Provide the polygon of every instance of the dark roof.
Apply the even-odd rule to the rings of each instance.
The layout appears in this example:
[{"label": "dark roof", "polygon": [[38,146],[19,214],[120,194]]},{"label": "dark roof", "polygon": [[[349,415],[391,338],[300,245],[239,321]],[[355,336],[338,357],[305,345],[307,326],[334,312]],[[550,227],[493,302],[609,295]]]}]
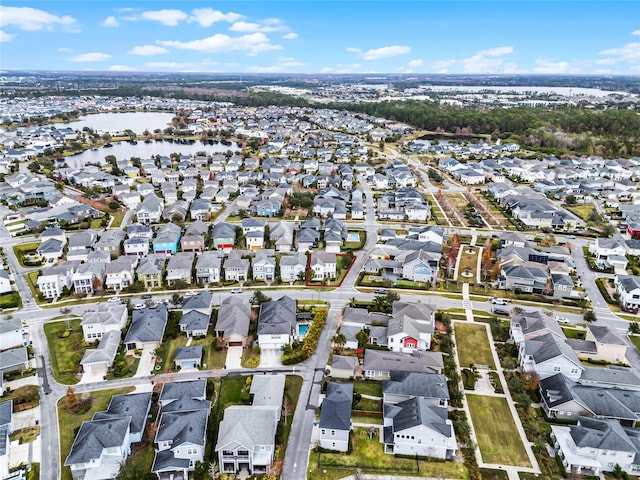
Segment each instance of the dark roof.
[{"label": "dark roof", "polygon": [[350,431],[351,423],[351,410],[353,395],[353,384],[345,384],[329,382],[326,388],[326,396],[322,403],[320,419],[320,427],[324,428]]},{"label": "dark roof", "polygon": [[385,404],[384,409],[384,418],[393,418],[393,431],[398,432],[421,425],[423,425],[434,430],[447,437],[451,436],[452,432],[451,426],[447,421],[447,409],[442,407],[436,407],[426,400],[419,398],[414,398],[395,404]]},{"label": "dark roof", "polygon": [[132,322],[125,338],[125,343],[138,342],[146,342],[161,341],[163,337],[168,317],[167,307],[163,304],[158,304],[152,308],[147,308],[140,310],[134,310],[132,316]]},{"label": "dark roof", "polygon": [[185,458],[176,458],[172,450],[164,450],[156,453],[151,471],[154,472],[178,470],[185,470],[189,468],[190,464],[190,460]]},{"label": "dark roof", "polygon": [[184,360],[190,360],[197,359],[198,361],[202,358],[203,348],[200,344],[196,346],[189,346],[177,347],[174,359],[175,361]]},{"label": "dark roof", "polygon": [[151,392],[144,392],[142,393],[134,393],[123,395],[117,395],[113,396],[106,411],[102,412],[96,412],[93,417],[93,420],[99,420],[109,418],[131,416],[131,424],[130,428],[132,433],[138,433],[143,431],[146,421],[147,414],[149,410],[151,401]]},{"label": "dark roof", "polygon": [[230,296],[223,300],[219,308],[216,324],[215,331],[222,331],[225,338],[235,333],[244,336],[248,334],[249,329],[251,308],[248,304],[244,304],[240,298]]},{"label": "dark roof", "polygon": [[87,463],[92,460],[100,458],[104,449],[112,447],[120,447],[124,442],[125,436],[129,434],[129,429],[131,418],[129,416],[120,418],[112,418],[104,420],[95,420],[83,422],[77,434],[70,452],[64,464],[67,466],[80,463]]},{"label": "dark roof", "polygon": [[183,398],[205,399],[206,395],[206,380],[192,380],[190,381],[168,382],[164,384],[159,399],[160,403],[165,403]]},{"label": "dark roof", "polygon": [[440,374],[436,374],[416,372],[391,371],[390,376],[390,380],[383,381],[382,388],[383,394],[389,394],[404,395],[414,397],[448,399],[450,398],[445,376]]},{"label": "dark roof", "polygon": [[289,334],[296,326],[296,301],[285,295],[277,300],[262,303],[260,308],[257,331],[258,335],[265,334]]},{"label": "dark roof", "polygon": [[185,326],[185,331],[206,330],[208,329],[209,321],[209,315],[207,315],[195,310],[193,310],[184,314],[179,321],[179,326]]}]

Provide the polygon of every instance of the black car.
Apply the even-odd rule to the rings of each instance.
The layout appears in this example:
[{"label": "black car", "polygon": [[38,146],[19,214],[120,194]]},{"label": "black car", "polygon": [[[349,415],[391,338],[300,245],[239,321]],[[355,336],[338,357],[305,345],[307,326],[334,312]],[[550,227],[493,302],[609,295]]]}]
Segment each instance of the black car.
[{"label": "black car", "polygon": [[148,294],[144,294],[146,295],[142,295],[140,298],[143,300],[151,299],[152,297],[152,295]]},{"label": "black car", "polygon": [[503,315],[507,316],[510,315],[510,312],[506,310],[502,309],[493,309],[493,313],[497,315]]}]

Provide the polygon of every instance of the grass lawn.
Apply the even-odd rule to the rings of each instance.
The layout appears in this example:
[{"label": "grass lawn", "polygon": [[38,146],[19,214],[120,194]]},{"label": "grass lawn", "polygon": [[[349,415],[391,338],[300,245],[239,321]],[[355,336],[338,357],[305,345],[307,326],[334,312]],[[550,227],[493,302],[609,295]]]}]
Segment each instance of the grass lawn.
[{"label": "grass lawn", "polygon": [[382,412],[382,400],[376,400],[365,398],[361,398],[361,400],[357,402],[353,405],[353,409],[356,410],[363,411]]},{"label": "grass lawn", "polygon": [[[468,247],[464,245],[461,245],[461,255],[459,267],[458,272],[458,280],[464,282],[466,281],[475,282],[476,276],[478,257],[478,248],[474,248],[474,254],[467,254]],[[465,271],[468,271],[473,275],[469,277],[464,277],[461,273]]]},{"label": "grass lawn", "polygon": [[19,292],[15,291],[6,293],[0,295],[0,308],[6,309],[11,308],[21,307],[22,304]]},{"label": "grass lawn", "polygon": [[353,424],[360,423],[378,425],[383,425],[384,421],[385,420],[381,417],[373,417],[356,415],[352,415],[351,417],[352,421]]},{"label": "grass lawn", "polygon": [[396,473],[405,476],[413,476],[439,478],[468,478],[468,473],[463,464],[451,462],[443,462],[418,460],[419,473],[416,468],[417,464],[415,459],[394,457],[383,453],[383,445],[379,440],[379,430],[371,441],[369,437],[368,428],[355,427],[351,440],[355,440],[355,445],[352,453],[321,453],[311,452],[309,462],[309,469],[307,476],[309,480],[340,479],[355,473],[358,467],[364,472],[386,474]]},{"label": "grass lawn", "polygon": [[[67,411],[65,403],[65,398],[62,398],[58,404],[58,411],[60,450],[61,466],[63,464],[71,449],[76,433],[76,429],[79,428],[83,421],[91,420],[95,412],[105,410],[113,395],[120,394],[125,394],[134,390],[133,386],[128,388],[114,389],[98,391],[82,395],[82,398],[91,398],[91,406],[88,411],[82,414],[74,414]],[[71,470],[67,467],[62,467],[62,471],[61,480],[72,480]]]},{"label": "grass lawn", "polygon": [[24,264],[23,257],[25,254],[35,252],[40,245],[39,241],[34,242],[26,243],[13,246],[14,253],[19,262],[21,266],[26,267],[30,267]]},{"label": "grass lawn", "polygon": [[24,407],[30,404],[30,408],[36,408],[39,404],[39,394],[37,385],[25,385],[6,392],[1,398],[2,401],[9,400],[13,400],[13,406],[16,411],[19,405],[26,405],[20,408],[28,409]]},{"label": "grass lawn", "polygon": [[112,218],[111,224],[110,228],[119,228],[123,220],[126,213],[126,212],[122,210],[118,210],[118,211],[111,213],[110,214]]},{"label": "grass lawn", "polygon": [[129,369],[127,373],[118,377],[114,376],[113,370],[107,374],[107,380],[112,380],[120,378],[128,378],[133,377],[136,373],[140,362],[140,358],[133,355],[125,355],[124,358],[127,364]]},{"label": "grass lawn", "polygon": [[303,378],[296,375],[287,375],[285,385],[285,400],[284,400],[289,412],[286,418],[286,424],[285,421],[285,416],[284,407],[283,409],[280,422],[282,426],[282,436],[278,439],[278,443],[280,446],[280,460],[284,460],[285,453],[288,445],[288,440],[295,411],[303,382]]},{"label": "grass lawn", "polygon": [[157,374],[172,372],[175,372],[174,360],[177,347],[185,346],[187,341],[186,337],[182,335],[179,335],[173,339],[165,338],[161,345],[161,349],[158,353],[158,357],[162,359],[162,363],[157,364],[162,368],[153,370]]},{"label": "grass lawn", "polygon": [[566,337],[567,338],[584,340],[586,334],[586,330],[582,329],[578,329],[565,327],[561,327]]},{"label": "grass lawn", "polygon": [[573,213],[584,221],[586,221],[590,213],[595,210],[595,206],[590,203],[586,204],[568,207],[564,207],[568,210]]},{"label": "grass lawn", "polygon": [[46,323],[44,329],[51,357],[51,361],[54,378],[60,383],[69,385],[78,383],[79,379],[77,375],[80,362],[87,348],[80,325],[81,319],[77,318],[70,321],[71,333],[65,338],[61,338],[67,331],[67,322],[63,321]]},{"label": "grass lawn", "polygon": [[249,348],[244,348],[242,353],[241,366],[244,368],[258,368],[260,361],[260,354],[259,347],[251,349]]},{"label": "grass lawn", "polygon": [[222,369],[224,366],[227,352],[224,350],[216,350],[213,345],[214,337],[210,336],[200,338],[192,340],[192,346],[202,346],[203,348],[202,369]]},{"label": "grass lawn", "polygon": [[35,440],[40,433],[40,426],[32,426],[34,427],[29,427],[18,430],[14,432],[10,435],[10,441],[19,440],[19,444],[25,444]]},{"label": "grass lawn", "polygon": [[630,334],[628,336],[630,340],[638,351],[640,351],[640,336],[638,335]]},{"label": "grass lawn", "polygon": [[475,325],[456,322],[454,324],[457,352],[460,367],[467,367],[471,364],[486,365],[495,370],[495,365],[485,326],[483,325]]},{"label": "grass lawn", "polygon": [[466,396],[471,414],[471,419],[475,430],[476,436],[483,461],[488,463],[526,467],[531,467],[528,457],[516,428],[512,415],[508,407],[506,399],[502,398],[467,394]]},{"label": "grass lawn", "polygon": [[382,383],[370,381],[371,382],[354,382],[354,391],[362,395],[367,395],[374,396],[382,398]]},{"label": "grass lawn", "polygon": [[136,464],[141,466],[139,471],[147,472],[151,471],[152,466],[155,453],[152,443],[147,443],[144,447],[136,451],[128,458],[127,462]]},{"label": "grass lawn", "polygon": [[38,272],[37,270],[35,271],[29,272],[24,275],[25,279],[26,279],[29,286],[32,294],[34,298],[37,301],[39,291],[37,289],[37,284]]}]

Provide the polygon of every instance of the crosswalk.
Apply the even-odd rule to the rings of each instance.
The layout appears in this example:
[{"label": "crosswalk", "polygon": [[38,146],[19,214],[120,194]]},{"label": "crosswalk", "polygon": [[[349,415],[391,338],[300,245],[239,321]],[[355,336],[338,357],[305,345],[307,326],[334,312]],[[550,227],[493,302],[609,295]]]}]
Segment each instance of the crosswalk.
[{"label": "crosswalk", "polygon": [[462,305],[464,309],[473,310],[473,305],[471,301],[469,300],[463,300]]}]

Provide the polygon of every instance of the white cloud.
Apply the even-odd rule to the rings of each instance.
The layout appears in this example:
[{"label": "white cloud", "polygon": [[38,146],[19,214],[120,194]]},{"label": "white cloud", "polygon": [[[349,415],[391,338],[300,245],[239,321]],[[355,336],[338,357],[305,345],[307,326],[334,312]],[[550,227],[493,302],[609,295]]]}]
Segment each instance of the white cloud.
[{"label": "white cloud", "polygon": [[118,27],[119,25],[118,19],[114,16],[108,16],[102,23],[103,26],[110,27]]},{"label": "white cloud", "polygon": [[640,35],[640,29],[634,31],[630,34],[635,35]]},{"label": "white cloud", "polygon": [[600,52],[600,55],[606,55],[614,57],[618,57],[618,61],[622,61],[635,62],[640,61],[640,43],[636,42],[632,42],[617,48],[613,48],[604,50]]},{"label": "white cloud", "polygon": [[0,42],[7,42],[11,40],[16,35],[12,34],[9,34],[1,30],[0,31]]},{"label": "white cloud", "polygon": [[614,65],[616,62],[616,60],[611,58],[605,58],[603,59],[599,59],[594,62],[598,65]]},{"label": "white cloud", "polygon": [[75,56],[68,59],[67,60],[71,62],[99,62],[107,60],[112,56],[104,53],[94,52],[90,52],[88,53],[80,54]]},{"label": "white cloud", "polygon": [[61,47],[56,51],[63,53],[71,53],[73,50],[69,48],[65,47]]},{"label": "white cloud", "polygon": [[365,52],[358,48],[350,47],[346,49],[349,52],[358,54],[363,60],[375,60],[403,55],[410,53],[411,48],[407,46],[393,45],[374,49],[370,49]]},{"label": "white cloud", "polygon": [[153,45],[144,45],[142,46],[136,46],[129,51],[128,54],[138,55],[145,56],[156,55],[169,53],[169,51],[165,48]]},{"label": "white cloud", "polygon": [[142,17],[148,20],[151,20],[159,22],[167,26],[176,26],[182,21],[186,20],[189,17],[186,13],[180,10],[172,9],[161,9],[163,10],[151,11],[146,11],[142,13]]},{"label": "white cloud", "polygon": [[578,73],[579,69],[573,68],[568,62],[564,61],[555,62],[551,60],[547,59],[537,59],[535,62],[535,66],[533,69],[533,73],[546,74],[553,74],[574,73]]},{"label": "white cloud", "polygon": [[462,60],[464,73],[513,73],[518,72],[517,65],[510,63],[504,63],[503,56],[512,53],[514,50],[512,46],[504,46],[485,50],[481,50],[471,57]]},{"label": "white cloud", "polygon": [[199,24],[204,27],[208,27],[215,23],[224,21],[229,23],[236,22],[244,18],[244,16],[233,12],[224,13],[210,8],[202,8],[200,9],[195,9],[191,12],[192,16],[189,18],[189,22],[194,22]]},{"label": "white cloud", "polygon": [[413,59],[415,60],[410,60],[407,64],[407,66],[411,68],[415,68],[420,67],[424,65],[424,61],[420,59]]},{"label": "white cloud", "polygon": [[158,42],[160,45],[179,49],[207,52],[234,51],[248,51],[251,56],[264,51],[281,50],[282,46],[271,44],[267,36],[260,32],[237,37],[233,37],[223,34],[218,34],[202,39],[185,42],[179,41],[162,41]]},{"label": "white cloud", "polygon": [[278,25],[271,23],[271,25],[263,25],[259,23],[240,21],[234,23],[228,30],[241,33],[262,32],[271,32],[282,31],[284,27],[282,25]]},{"label": "white cloud", "polygon": [[120,71],[124,72],[133,71],[137,71],[137,69],[136,68],[124,65],[113,65],[107,68],[108,71]]},{"label": "white cloud", "polygon": [[294,32],[290,32],[282,36],[283,39],[292,40],[298,38],[298,34]]},{"label": "white cloud", "polygon": [[62,16],[55,15],[43,10],[29,7],[9,7],[0,5],[0,26],[6,26],[10,25],[15,26],[20,29],[29,31],[47,29],[51,29],[56,25],[61,25],[67,28],[73,27],[76,22],[74,18],[68,15]]}]

